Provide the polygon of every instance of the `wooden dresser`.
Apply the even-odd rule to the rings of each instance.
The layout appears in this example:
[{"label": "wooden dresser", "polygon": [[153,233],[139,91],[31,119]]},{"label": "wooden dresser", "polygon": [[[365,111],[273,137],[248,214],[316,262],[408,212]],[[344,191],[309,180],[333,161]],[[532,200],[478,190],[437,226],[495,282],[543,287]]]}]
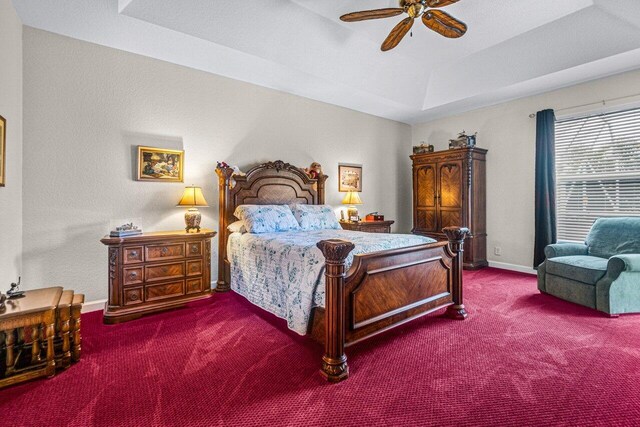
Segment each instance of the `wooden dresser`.
[{"label": "wooden dresser", "polygon": [[443,227],[454,226],[468,227],[471,231],[464,244],[464,269],[478,269],[488,265],[486,257],[486,158],[487,150],[475,147],[470,147],[415,155],[411,156],[413,163],[413,233],[423,235],[441,240],[447,239],[442,232]]},{"label": "wooden dresser", "polygon": [[390,220],[386,221],[364,221],[356,222],[340,221],[341,227],[346,230],[367,232],[376,233],[391,233],[391,225],[396,221]]},{"label": "wooden dresser", "polygon": [[211,293],[211,239],[217,234],[210,230],[203,230],[198,233],[188,233],[182,231],[146,233],[130,237],[105,237],[100,241],[108,247],[109,295],[103,316],[104,323],[111,324],[134,319],[146,314],[180,306],[187,302],[209,297]]}]

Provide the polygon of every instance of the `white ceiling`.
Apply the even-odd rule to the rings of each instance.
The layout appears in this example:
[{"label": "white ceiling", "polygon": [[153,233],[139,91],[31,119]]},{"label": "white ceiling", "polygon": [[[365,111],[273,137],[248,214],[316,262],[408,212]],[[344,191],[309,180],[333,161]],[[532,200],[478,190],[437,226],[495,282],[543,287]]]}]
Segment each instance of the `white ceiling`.
[{"label": "white ceiling", "polygon": [[397,1],[388,0],[82,0],[14,0],[14,5],[25,25],[140,54],[407,123],[415,123],[561,87],[640,67],[640,0],[461,0],[445,10],[469,25],[469,32],[461,39],[446,39],[429,30],[417,20],[412,37],[407,36],[395,50],[384,53],[378,48],[388,33],[403,17],[353,23],[340,22],[339,16],[352,11],[397,6]]}]

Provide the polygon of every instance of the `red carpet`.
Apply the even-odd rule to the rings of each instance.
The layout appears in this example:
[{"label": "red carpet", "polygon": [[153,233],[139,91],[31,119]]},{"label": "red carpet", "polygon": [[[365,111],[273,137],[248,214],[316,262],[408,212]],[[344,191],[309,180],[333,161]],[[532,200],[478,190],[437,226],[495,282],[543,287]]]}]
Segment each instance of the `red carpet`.
[{"label": "red carpet", "polygon": [[40,380],[0,391],[0,424],[10,426],[166,426],[303,425],[308,426],[373,425],[493,425],[640,425],[640,316],[630,315],[611,320],[596,312],[537,293],[535,277],[489,269],[465,274],[466,301],[471,317],[462,323],[433,315],[348,349],[352,378],[338,385],[328,385],[318,373],[321,350],[317,345],[286,330],[283,322],[264,313],[233,293],[216,295],[209,302],[115,326],[102,326],[99,312],[83,316],[83,361],[50,380]]}]

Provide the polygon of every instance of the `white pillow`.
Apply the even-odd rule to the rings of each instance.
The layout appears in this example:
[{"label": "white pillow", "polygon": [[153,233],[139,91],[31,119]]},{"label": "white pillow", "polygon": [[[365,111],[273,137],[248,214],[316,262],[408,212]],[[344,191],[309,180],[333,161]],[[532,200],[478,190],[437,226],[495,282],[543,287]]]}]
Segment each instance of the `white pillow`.
[{"label": "white pillow", "polygon": [[234,214],[238,219],[242,220],[247,231],[254,234],[299,230],[300,227],[291,210],[288,205],[241,205],[236,208]]},{"label": "white pillow", "polygon": [[331,206],[327,205],[317,205],[296,204],[291,205],[294,215],[302,230],[342,229],[335,215]]},{"label": "white pillow", "polygon": [[228,230],[233,233],[239,232],[240,233],[246,233],[246,231],[247,231],[245,226],[244,221],[239,220],[234,222],[227,227]]}]

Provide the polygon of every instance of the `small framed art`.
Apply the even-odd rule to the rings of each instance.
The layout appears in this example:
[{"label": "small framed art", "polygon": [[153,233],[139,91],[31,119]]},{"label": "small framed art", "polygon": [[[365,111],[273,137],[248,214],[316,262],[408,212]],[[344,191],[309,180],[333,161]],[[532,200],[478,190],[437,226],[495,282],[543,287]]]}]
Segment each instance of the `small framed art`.
[{"label": "small framed art", "polygon": [[348,164],[344,164],[340,163],[339,166],[338,177],[339,175],[339,192],[347,192],[351,191],[356,192],[362,192],[362,165]]},{"label": "small framed art", "polygon": [[184,158],[184,151],[149,147],[142,146],[138,146],[138,159],[137,180],[142,181],[182,182],[183,182]]},{"label": "small framed art", "polygon": [[5,187],[6,173],[5,169],[6,165],[6,121],[4,117],[0,116],[0,187]]}]

